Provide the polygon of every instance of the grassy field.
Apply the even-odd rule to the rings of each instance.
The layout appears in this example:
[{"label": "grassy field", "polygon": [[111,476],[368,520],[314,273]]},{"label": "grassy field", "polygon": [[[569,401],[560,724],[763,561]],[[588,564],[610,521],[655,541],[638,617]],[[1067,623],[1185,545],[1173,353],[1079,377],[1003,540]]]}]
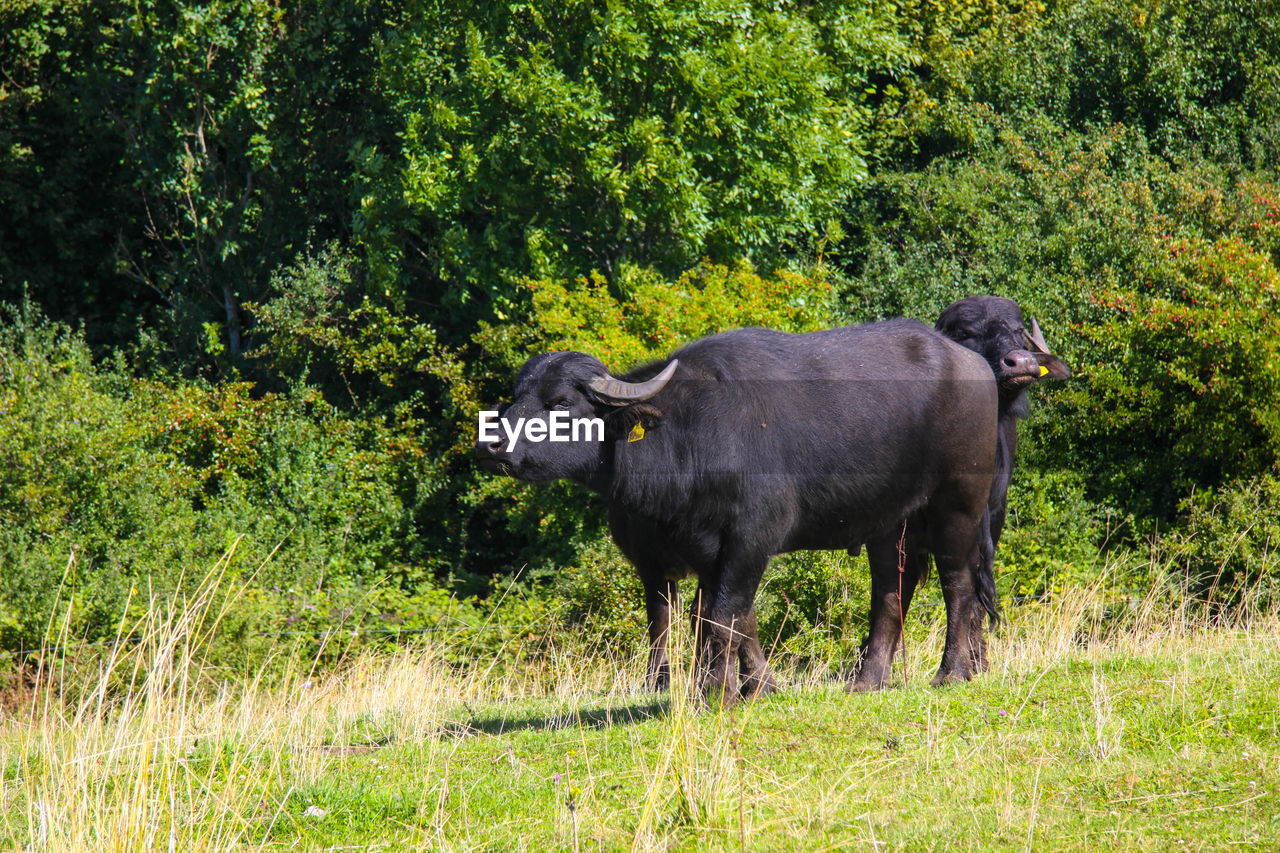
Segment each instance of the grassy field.
[{"label": "grassy field", "polygon": [[1097,590],[1068,592],[1052,602],[1015,608],[992,643],[993,671],[969,684],[940,690],[927,686],[942,643],[936,611],[915,614],[904,681],[877,695],[848,695],[824,674],[791,674],[779,695],[724,711],[707,711],[689,700],[686,680],[669,695],[641,694],[642,655],[611,662],[554,652],[535,664],[514,667],[504,654],[461,670],[443,663],[441,646],[367,656],[323,677],[291,665],[283,681],[232,680],[196,661],[206,619],[199,602],[175,613],[156,605],[142,627],[147,640],[111,656],[76,690],[38,688],[0,723],[0,847],[38,850],[594,850],[599,849],[902,850],[1239,850],[1280,849],[1280,622],[1270,617],[1216,627],[1151,602],[1105,609]]}]

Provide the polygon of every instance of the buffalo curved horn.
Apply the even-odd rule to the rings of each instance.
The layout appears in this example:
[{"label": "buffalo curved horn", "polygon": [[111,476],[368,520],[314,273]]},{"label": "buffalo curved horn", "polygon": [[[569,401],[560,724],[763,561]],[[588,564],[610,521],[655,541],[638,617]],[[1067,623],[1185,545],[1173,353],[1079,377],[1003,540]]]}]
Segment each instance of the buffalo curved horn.
[{"label": "buffalo curved horn", "polygon": [[647,400],[656,395],[668,383],[679,364],[678,359],[674,359],[658,375],[646,381],[633,383],[618,379],[607,373],[590,380],[589,388],[600,401],[612,405],[622,405]]},{"label": "buffalo curved horn", "polygon": [[1037,322],[1033,316],[1030,321],[1030,331],[1029,335],[1032,342],[1038,351],[1044,354],[1051,354],[1043,337]]}]

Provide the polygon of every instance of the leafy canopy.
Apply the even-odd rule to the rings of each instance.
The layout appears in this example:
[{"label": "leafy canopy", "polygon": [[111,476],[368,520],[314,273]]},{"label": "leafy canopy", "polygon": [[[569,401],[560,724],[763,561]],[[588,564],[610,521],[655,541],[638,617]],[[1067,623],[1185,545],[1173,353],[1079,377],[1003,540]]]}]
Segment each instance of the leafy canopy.
[{"label": "leafy canopy", "polygon": [[627,266],[652,268],[672,277],[707,257],[715,262],[746,258],[768,267],[785,253],[817,241],[849,192],[867,175],[862,134],[867,114],[849,75],[896,59],[888,54],[904,50],[889,25],[858,4],[819,4],[812,9],[743,0],[616,3],[540,1],[514,4],[418,3],[388,43],[382,66],[395,113],[404,117],[399,158],[364,151],[371,184],[360,211],[360,232],[376,282],[456,308],[492,298],[501,316],[514,294],[511,274],[565,278],[597,271],[615,283]]}]

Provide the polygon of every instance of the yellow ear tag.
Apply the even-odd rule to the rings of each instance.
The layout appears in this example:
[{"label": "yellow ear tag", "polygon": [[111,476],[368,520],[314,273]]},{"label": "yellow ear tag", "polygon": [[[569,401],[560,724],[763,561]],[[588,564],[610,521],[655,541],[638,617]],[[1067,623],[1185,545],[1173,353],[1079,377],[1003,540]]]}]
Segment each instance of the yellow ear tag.
[{"label": "yellow ear tag", "polygon": [[1041,378],[1049,373],[1048,368],[1042,365],[1039,367],[1040,373]]},{"label": "yellow ear tag", "polygon": [[645,435],[645,431],[641,423],[636,423],[628,436],[628,442],[634,442],[643,439]]}]

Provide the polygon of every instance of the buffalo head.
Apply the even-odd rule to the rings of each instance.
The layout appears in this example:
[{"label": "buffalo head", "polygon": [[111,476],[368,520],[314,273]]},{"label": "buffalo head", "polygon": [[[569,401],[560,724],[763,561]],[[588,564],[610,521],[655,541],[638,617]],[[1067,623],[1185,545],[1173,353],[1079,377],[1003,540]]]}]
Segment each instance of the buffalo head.
[{"label": "buffalo head", "polygon": [[997,379],[1002,399],[1018,396],[1029,386],[1043,379],[1067,379],[1071,371],[1064,362],[1050,352],[1036,321],[1032,317],[1029,330],[1024,323],[1022,312],[1017,304],[1009,299],[991,296],[976,296],[959,300],[946,308],[938,318],[935,328],[947,337],[980,354],[987,360]]},{"label": "buffalo head", "polygon": [[[654,375],[633,381],[612,376],[598,358],[579,352],[565,351],[539,355],[527,360],[516,377],[512,401],[499,409],[497,418],[490,418],[487,431],[482,420],[480,436],[474,450],[478,465],[483,469],[533,483],[564,478],[587,484],[596,476],[604,458],[602,444],[644,419],[656,419],[658,410],[643,404],[660,393],[671,379],[679,362],[673,359]],[[638,373],[654,372],[642,368]]]}]

